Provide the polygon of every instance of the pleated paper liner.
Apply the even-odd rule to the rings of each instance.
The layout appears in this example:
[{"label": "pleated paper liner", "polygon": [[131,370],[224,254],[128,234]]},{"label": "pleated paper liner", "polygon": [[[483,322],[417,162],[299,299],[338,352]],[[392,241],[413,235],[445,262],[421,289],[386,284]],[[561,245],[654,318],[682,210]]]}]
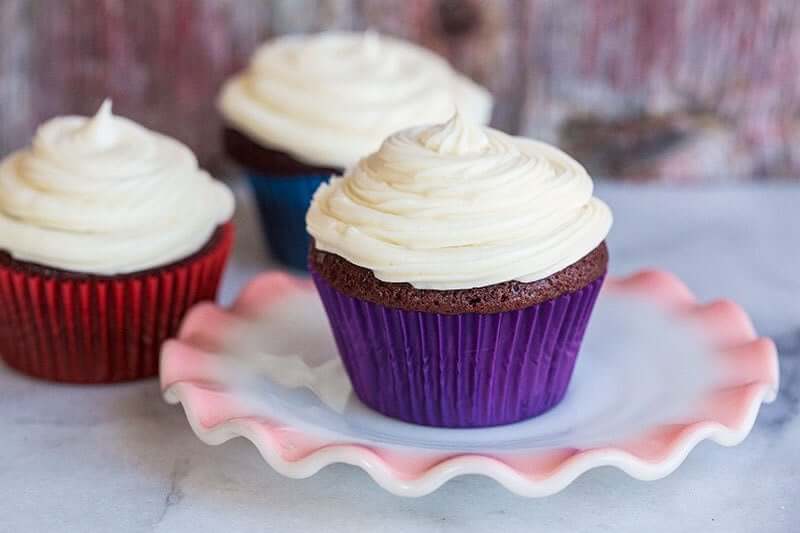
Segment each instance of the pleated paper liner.
[{"label": "pleated paper liner", "polygon": [[175,335],[182,319],[189,308],[200,301],[215,299],[223,271],[234,240],[234,224],[229,223],[219,228],[206,247],[191,257],[167,266],[140,273],[115,276],[97,276],[50,270],[23,262],[12,261],[0,265],[0,354],[8,365],[28,375],[53,381],[83,383],[109,383],[149,377],[157,374],[160,347],[163,341]]},{"label": "pleated paper liner", "polygon": [[301,175],[284,177],[252,173],[247,176],[251,184],[268,245],[274,258],[285,265],[299,271],[306,271],[310,238],[306,231],[305,216],[317,187],[329,179],[330,175]]},{"label": "pleated paper liner", "polygon": [[453,315],[408,311],[386,307],[348,296],[333,288],[323,277],[311,271],[329,319],[339,351],[355,392],[363,403],[385,415],[415,424],[454,428],[485,427],[512,423],[533,417],[555,406],[565,395],[591,312],[603,282],[602,277],[579,290],[521,310],[490,314],[469,313]]}]

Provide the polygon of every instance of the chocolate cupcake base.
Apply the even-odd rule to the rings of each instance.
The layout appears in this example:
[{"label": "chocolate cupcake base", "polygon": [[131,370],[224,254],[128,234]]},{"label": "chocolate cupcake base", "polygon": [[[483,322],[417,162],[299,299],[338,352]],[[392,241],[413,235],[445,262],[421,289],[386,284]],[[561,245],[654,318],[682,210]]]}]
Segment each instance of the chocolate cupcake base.
[{"label": "chocolate cupcake base", "polygon": [[582,259],[544,279],[533,282],[511,281],[484,287],[456,290],[420,290],[407,283],[389,283],[378,280],[370,270],[355,265],[339,256],[312,248],[308,257],[311,267],[339,291],[355,298],[399,309],[447,314],[478,313],[484,314],[523,309],[555,298],[563,294],[579,290],[606,273],[608,261],[607,245],[603,242]]},{"label": "chocolate cupcake base", "polygon": [[53,381],[83,383],[108,383],[149,377],[157,374],[160,348],[163,341],[175,335],[182,319],[188,309],[199,301],[215,299],[222,273],[233,244],[234,228],[230,223],[219,228],[202,250],[185,259],[166,266],[142,272],[115,276],[103,276],[64,271],[13,259],[7,254],[0,254],[0,355],[8,365],[28,375]]},{"label": "chocolate cupcake base", "polygon": [[[329,318],[339,351],[355,392],[364,404],[387,416],[422,425],[457,428],[483,427],[514,423],[540,414],[561,402],[566,392],[589,318],[605,276],[607,253],[604,243],[582,260],[541,282],[502,285],[462,291],[422,291],[405,284],[392,284],[375,280],[371,273],[331,254],[313,250],[309,259],[312,275]],[[509,296],[504,300],[489,300],[500,295]],[[378,298],[384,297],[391,303],[381,303]]]}]

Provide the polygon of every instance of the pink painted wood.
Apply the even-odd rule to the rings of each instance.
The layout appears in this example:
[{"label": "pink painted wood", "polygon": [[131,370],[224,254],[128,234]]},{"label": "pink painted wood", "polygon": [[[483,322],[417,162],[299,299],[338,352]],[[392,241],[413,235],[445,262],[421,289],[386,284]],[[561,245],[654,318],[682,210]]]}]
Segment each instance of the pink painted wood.
[{"label": "pink painted wood", "polygon": [[545,0],[317,0],[298,2],[291,0],[177,0],[173,1],[71,0],[40,2],[5,0],[0,3],[0,155],[25,144],[39,122],[57,113],[91,113],[105,96],[113,97],[117,111],[187,142],[211,168],[220,164],[219,122],[212,103],[222,81],[243,65],[258,42],[277,34],[334,28],[361,29],[368,27],[412,39],[448,57],[459,68],[489,87],[498,99],[493,122],[498,127],[562,144],[597,174],[626,178],[690,181],[800,175],[800,4],[794,0],[665,0],[653,3],[630,0],[578,0],[570,3]]}]

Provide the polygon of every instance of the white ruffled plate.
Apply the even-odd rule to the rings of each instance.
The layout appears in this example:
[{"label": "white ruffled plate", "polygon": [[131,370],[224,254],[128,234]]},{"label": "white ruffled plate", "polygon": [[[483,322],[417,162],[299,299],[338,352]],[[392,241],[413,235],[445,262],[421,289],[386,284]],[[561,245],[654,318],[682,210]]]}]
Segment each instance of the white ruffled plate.
[{"label": "white ruffled plate", "polygon": [[773,401],[778,389],[778,362],[773,342],[756,336],[751,323],[741,308],[727,300],[699,305],[682,282],[665,272],[643,272],[628,278],[608,281],[598,301],[567,396],[559,406],[532,420],[496,428],[460,430],[416,426],[386,418],[365,407],[352,395],[319,299],[310,282],[278,273],[263,274],[247,287],[230,310],[203,303],[188,315],[178,338],[164,345],[161,363],[161,386],[167,402],[182,404],[195,434],[209,444],[219,444],[239,435],[253,442],[269,465],[282,474],[296,478],[308,477],[331,463],[347,463],[364,469],[382,488],[402,496],[420,496],[431,492],[453,477],[468,474],[487,475],[521,496],[544,496],[560,491],[586,470],[600,466],[616,466],[637,479],[659,479],[675,469],[698,442],[708,438],[728,447],[742,441],[751,429],[762,402]]}]

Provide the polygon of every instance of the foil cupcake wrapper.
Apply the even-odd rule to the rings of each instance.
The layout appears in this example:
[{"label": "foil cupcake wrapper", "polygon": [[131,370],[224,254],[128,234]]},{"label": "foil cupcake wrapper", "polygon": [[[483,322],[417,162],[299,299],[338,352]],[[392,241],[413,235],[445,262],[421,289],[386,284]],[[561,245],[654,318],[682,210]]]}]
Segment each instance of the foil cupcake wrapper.
[{"label": "foil cupcake wrapper", "polygon": [[260,217],[268,245],[274,258],[284,265],[299,271],[307,271],[307,260],[310,242],[310,238],[306,230],[305,217],[315,191],[321,184],[330,178],[326,175],[316,175],[284,177],[253,173],[249,173],[248,178],[253,190]]},{"label": "foil cupcake wrapper", "polygon": [[109,383],[150,377],[157,374],[160,348],[163,341],[175,335],[187,310],[199,301],[214,300],[234,239],[234,226],[227,223],[215,244],[192,258],[145,273],[108,277],[85,277],[45,275],[8,266],[0,266],[0,355],[9,366],[31,376],[53,381],[81,383]]},{"label": "foil cupcake wrapper", "polygon": [[591,312],[603,282],[603,277],[577,291],[525,309],[492,314],[469,313],[453,315],[408,311],[386,307],[347,296],[334,288],[313,270],[312,275],[327,313],[340,354],[356,394],[363,403],[386,416],[421,425],[456,428],[485,427],[512,423],[536,416],[558,404],[565,396]]}]

